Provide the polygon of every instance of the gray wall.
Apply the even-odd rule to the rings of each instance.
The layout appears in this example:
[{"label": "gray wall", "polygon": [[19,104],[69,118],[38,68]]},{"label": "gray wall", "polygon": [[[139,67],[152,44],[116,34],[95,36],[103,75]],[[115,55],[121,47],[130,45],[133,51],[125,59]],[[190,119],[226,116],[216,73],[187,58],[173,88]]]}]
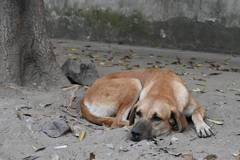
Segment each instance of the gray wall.
[{"label": "gray wall", "polygon": [[44,0],[49,31],[51,37],[58,38],[77,39],[84,40],[101,41],[150,46],[168,48],[220,52],[240,54],[240,0]]}]

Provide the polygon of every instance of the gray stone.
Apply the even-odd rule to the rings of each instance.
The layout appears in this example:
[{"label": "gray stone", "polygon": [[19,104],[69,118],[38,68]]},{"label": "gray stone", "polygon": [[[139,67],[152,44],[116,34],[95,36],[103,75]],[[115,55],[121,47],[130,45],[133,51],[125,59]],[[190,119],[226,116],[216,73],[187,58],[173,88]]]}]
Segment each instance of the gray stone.
[{"label": "gray stone", "polygon": [[54,121],[51,123],[47,125],[42,128],[43,132],[44,132],[50,137],[55,138],[60,136],[67,132],[70,128],[66,122],[62,120],[58,120]]},{"label": "gray stone", "polygon": [[83,85],[92,85],[95,80],[99,78],[98,72],[95,66],[90,60],[81,58],[77,58],[79,59],[73,60],[69,59],[65,62],[61,68],[62,68],[62,70],[66,76],[70,81],[72,83]]}]

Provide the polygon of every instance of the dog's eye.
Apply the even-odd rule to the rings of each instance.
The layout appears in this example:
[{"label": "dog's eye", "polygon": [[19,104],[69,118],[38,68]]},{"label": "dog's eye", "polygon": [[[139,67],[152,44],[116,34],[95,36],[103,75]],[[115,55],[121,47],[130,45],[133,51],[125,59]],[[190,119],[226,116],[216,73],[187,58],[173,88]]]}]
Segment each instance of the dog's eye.
[{"label": "dog's eye", "polygon": [[142,116],[142,112],[141,111],[137,111],[136,114],[136,116],[141,117]]},{"label": "dog's eye", "polygon": [[162,121],[162,118],[155,116],[153,118],[152,116],[152,121]]}]

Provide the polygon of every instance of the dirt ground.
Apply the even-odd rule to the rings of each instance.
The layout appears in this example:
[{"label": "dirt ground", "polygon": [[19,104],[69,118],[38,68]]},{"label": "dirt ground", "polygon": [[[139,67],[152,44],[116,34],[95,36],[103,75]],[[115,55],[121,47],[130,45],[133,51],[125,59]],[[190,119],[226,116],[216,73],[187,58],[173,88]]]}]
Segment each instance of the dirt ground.
[{"label": "dirt ground", "polygon": [[[87,42],[52,39],[58,63],[62,65],[67,58],[81,57],[91,59],[95,64],[98,70],[100,76],[115,72],[131,69],[164,67],[172,70],[179,75],[186,83],[193,96],[208,110],[206,115],[209,119],[222,122],[222,125],[218,125],[209,121],[206,121],[216,135],[209,138],[198,138],[191,121],[184,132],[180,133],[173,132],[168,135],[162,135],[152,140],[145,140],[138,142],[133,142],[128,139],[129,132],[126,128],[112,129],[106,126],[99,126],[92,124],[85,120],[78,114],[79,106],[79,102],[83,95],[86,89],[80,86],[74,86],[49,92],[44,92],[37,89],[29,88],[25,88],[9,84],[11,87],[1,86],[0,99],[0,160],[17,160],[32,156],[36,156],[37,160],[85,160],[90,159],[90,155],[96,159],[107,160],[126,160],[159,159],[163,160],[176,159],[211,159],[234,160],[239,159],[233,155],[240,153],[240,74],[237,69],[240,69],[240,55],[233,55],[218,53],[204,53],[200,52],[141,47],[95,42]],[[78,133],[82,131],[86,132],[85,136],[81,141],[74,134],[76,133],[69,132],[57,138],[51,138],[42,131],[42,127],[57,119],[61,119],[67,122]],[[64,146],[67,148],[54,149],[59,146]]]}]

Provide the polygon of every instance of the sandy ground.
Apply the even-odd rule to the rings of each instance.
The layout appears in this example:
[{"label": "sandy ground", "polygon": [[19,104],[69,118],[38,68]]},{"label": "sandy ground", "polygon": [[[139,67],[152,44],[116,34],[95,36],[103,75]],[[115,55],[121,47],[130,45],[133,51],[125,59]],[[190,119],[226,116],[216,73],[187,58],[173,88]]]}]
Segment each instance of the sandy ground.
[{"label": "sandy ground", "polygon": [[[78,115],[79,106],[78,104],[86,89],[79,86],[48,92],[43,92],[35,89],[28,89],[8,84],[17,88],[11,88],[1,87],[0,98],[0,160],[11,160],[22,159],[29,156],[37,156],[39,160],[46,160],[50,159],[55,160],[53,157],[63,160],[85,160],[90,159],[90,152],[96,159],[107,160],[111,160],[160,159],[164,160],[175,159],[186,159],[187,156],[199,160],[203,159],[210,154],[212,154],[223,160],[233,160],[238,159],[232,154],[239,154],[240,150],[240,72],[221,71],[227,69],[240,69],[240,55],[233,55],[218,53],[209,53],[141,47],[112,44],[97,42],[85,42],[77,41],[52,39],[58,63],[62,65],[66,59],[75,56],[91,59],[95,64],[98,70],[100,76],[124,70],[154,67],[163,67],[168,68],[179,74],[186,83],[193,95],[207,110],[207,118],[223,122],[223,125],[218,125],[208,121],[207,122],[214,132],[215,136],[208,138],[198,138],[193,125],[190,121],[186,131],[179,133],[173,132],[168,135],[162,135],[153,140],[144,140],[140,142],[133,142],[128,139],[129,130],[123,128],[115,129],[108,128],[107,126],[99,126],[89,123]],[[71,131],[58,138],[49,138],[42,130],[43,126],[57,119],[65,120],[73,128],[78,129],[78,133],[83,130],[87,133],[81,142]],[[66,110],[66,108],[70,103],[71,97],[75,97],[70,109]],[[55,149],[56,146],[68,146],[65,148],[59,149]],[[178,157],[181,155],[186,157]]]}]

